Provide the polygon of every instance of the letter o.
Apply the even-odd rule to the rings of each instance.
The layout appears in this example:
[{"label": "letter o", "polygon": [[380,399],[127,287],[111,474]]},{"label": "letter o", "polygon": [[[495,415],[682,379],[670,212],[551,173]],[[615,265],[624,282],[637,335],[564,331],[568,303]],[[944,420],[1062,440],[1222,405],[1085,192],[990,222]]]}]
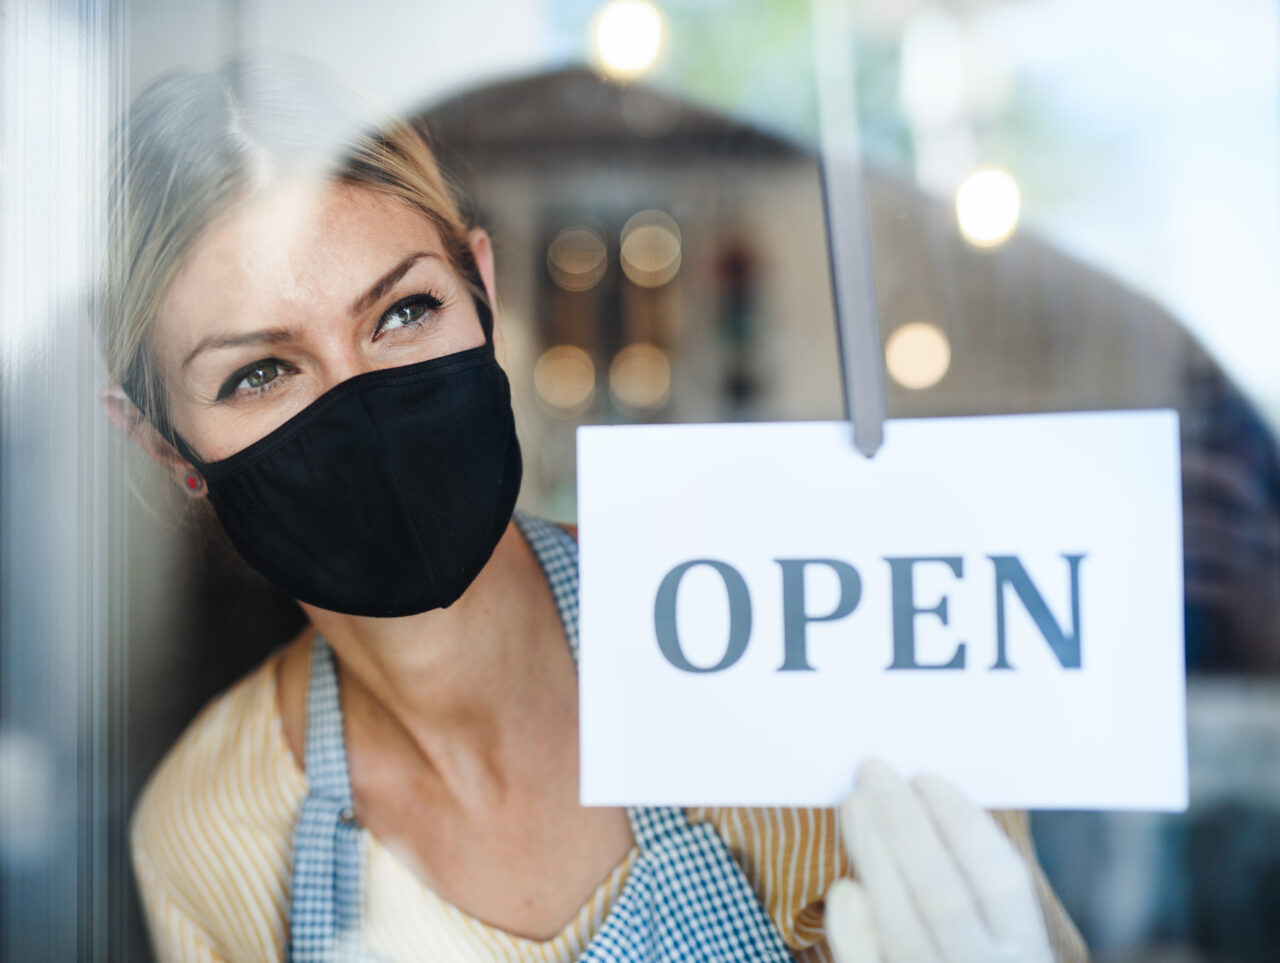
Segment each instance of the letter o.
[{"label": "letter o", "polygon": [[[752,613],[748,587],[740,573],[732,566],[714,559],[698,559],[682,563],[671,570],[662,580],[655,599],[654,614],[655,633],[661,653],[675,667],[688,672],[707,673],[722,671],[736,663],[743,656],[749,641],[752,623]],[[688,570],[699,565],[710,566],[718,572],[725,584],[729,602],[729,636],[725,654],[717,664],[709,667],[696,666],[687,659],[680,644],[676,622],[676,602],[680,582]]]}]

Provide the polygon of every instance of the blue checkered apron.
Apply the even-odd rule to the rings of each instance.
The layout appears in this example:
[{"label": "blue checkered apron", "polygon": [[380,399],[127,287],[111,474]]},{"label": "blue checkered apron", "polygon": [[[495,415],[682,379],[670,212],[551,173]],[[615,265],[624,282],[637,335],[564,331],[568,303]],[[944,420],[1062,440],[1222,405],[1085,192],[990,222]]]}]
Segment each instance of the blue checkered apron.
[{"label": "blue checkered apron", "polygon": [[[640,852],[614,905],[580,960],[597,963],[666,963],[672,961],[789,961],[793,958],[715,829],[708,823],[692,825],[681,808],[629,808],[630,825]],[[308,695],[305,769],[309,787],[294,834],[295,847],[288,959],[293,963],[352,963],[374,959],[359,946],[361,852],[359,829],[354,820],[336,672],[330,648],[317,633]],[[552,588],[571,649],[577,657],[578,592],[577,547],[572,537],[551,522],[518,513],[515,520],[537,555]]]}]

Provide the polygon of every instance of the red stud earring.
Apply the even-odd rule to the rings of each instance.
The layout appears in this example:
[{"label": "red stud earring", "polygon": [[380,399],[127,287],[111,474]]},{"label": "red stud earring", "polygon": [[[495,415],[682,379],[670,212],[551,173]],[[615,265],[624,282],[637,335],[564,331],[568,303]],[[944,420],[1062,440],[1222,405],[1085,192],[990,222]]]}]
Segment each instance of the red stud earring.
[{"label": "red stud earring", "polygon": [[191,492],[195,492],[200,489],[202,482],[200,476],[193,472],[188,472],[184,479],[186,486]]}]

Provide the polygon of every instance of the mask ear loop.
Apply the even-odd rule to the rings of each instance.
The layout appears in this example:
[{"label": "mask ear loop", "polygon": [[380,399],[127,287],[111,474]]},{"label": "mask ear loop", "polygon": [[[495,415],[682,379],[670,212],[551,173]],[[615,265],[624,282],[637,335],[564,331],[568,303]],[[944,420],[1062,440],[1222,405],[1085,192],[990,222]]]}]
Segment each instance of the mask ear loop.
[{"label": "mask ear loop", "polygon": [[473,298],[485,339],[485,346],[494,347],[494,322],[493,311],[486,298],[474,293]]},{"label": "mask ear loop", "polygon": [[[153,425],[162,437],[187,461],[195,467],[202,476],[205,469],[205,462],[198,458],[182,438],[163,416],[158,416],[140,401],[141,394],[137,389],[136,383],[132,377],[128,377],[121,384],[122,391],[130,401]],[[193,488],[188,480],[186,484],[189,489],[196,492],[203,484],[203,479],[199,477],[199,484]],[[190,472],[188,478],[192,477]]]}]

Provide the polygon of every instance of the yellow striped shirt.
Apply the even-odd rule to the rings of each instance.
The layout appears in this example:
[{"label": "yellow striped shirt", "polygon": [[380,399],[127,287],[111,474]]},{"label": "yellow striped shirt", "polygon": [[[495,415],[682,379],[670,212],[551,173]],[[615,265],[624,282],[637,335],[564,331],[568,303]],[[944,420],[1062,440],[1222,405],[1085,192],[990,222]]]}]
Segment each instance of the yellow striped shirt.
[{"label": "yellow striped shirt", "polygon": [[[168,754],[149,782],[132,821],[132,856],[155,950],[160,961],[281,961],[285,956],[293,830],[308,785],[286,743],[276,698],[276,655],[206,707]],[[566,963],[577,958],[595,935],[620,892],[637,852],[634,847],[558,935],[544,942],[520,938],[486,924],[441,899],[366,829],[363,834],[362,938],[369,949],[390,961],[523,961],[527,963]],[[832,960],[823,936],[823,895],[834,879],[851,873],[833,809],[696,808],[688,810],[691,820],[711,822],[744,872],[781,935],[803,963]],[[1042,909],[1059,960],[1087,959],[1083,942],[1047,884],[1035,859],[1024,813],[996,813],[1003,829],[1033,867]]]}]

